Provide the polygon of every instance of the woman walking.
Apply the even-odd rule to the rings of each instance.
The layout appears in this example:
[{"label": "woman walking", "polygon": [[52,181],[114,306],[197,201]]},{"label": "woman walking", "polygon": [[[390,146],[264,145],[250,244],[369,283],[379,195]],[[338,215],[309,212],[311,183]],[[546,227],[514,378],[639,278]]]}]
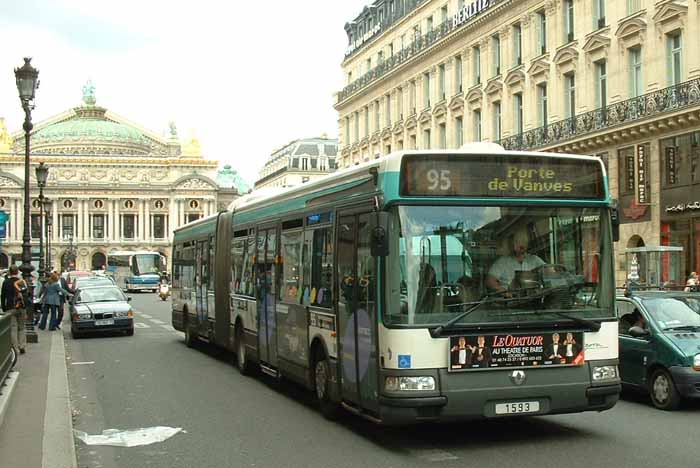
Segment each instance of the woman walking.
[{"label": "woman walking", "polygon": [[43,288],[42,299],[42,303],[44,304],[41,321],[39,325],[40,330],[44,330],[46,326],[47,317],[50,311],[49,330],[55,330],[57,325],[57,313],[62,301],[61,294],[67,297],[69,293],[62,288],[59,282],[59,275],[55,272],[50,275],[50,276],[45,287]]}]

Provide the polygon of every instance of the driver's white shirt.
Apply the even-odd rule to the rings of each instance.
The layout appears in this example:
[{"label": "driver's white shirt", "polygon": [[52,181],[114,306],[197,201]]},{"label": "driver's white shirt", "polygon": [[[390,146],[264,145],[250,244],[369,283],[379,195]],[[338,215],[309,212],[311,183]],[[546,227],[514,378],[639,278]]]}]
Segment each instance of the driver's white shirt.
[{"label": "driver's white shirt", "polygon": [[515,271],[530,271],[545,264],[545,262],[537,256],[528,254],[526,254],[521,264],[514,256],[507,256],[501,257],[494,262],[489,271],[489,274],[499,280],[500,284],[508,289],[515,276]]}]

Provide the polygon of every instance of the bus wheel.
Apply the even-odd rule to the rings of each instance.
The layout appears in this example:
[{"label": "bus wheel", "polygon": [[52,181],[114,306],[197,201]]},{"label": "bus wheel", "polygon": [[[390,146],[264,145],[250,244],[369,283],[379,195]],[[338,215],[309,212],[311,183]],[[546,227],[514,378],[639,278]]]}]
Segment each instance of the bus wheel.
[{"label": "bus wheel", "polygon": [[249,360],[247,359],[245,346],[244,333],[241,326],[237,325],[235,331],[236,366],[242,375],[252,375],[252,366]]},{"label": "bus wheel", "polygon": [[321,412],[327,419],[332,420],[337,419],[339,412],[339,405],[331,400],[329,392],[330,388],[330,364],[329,359],[325,356],[323,352],[319,352],[314,363],[314,386],[316,398]]},{"label": "bus wheel", "polygon": [[192,334],[190,327],[186,324],[185,325],[185,343],[187,347],[192,348],[196,345],[195,344],[196,339]]},{"label": "bus wheel", "polygon": [[680,396],[677,390],[670,374],[664,369],[657,369],[652,375],[649,389],[652,402],[654,406],[662,410],[671,411],[677,409],[680,404]]}]

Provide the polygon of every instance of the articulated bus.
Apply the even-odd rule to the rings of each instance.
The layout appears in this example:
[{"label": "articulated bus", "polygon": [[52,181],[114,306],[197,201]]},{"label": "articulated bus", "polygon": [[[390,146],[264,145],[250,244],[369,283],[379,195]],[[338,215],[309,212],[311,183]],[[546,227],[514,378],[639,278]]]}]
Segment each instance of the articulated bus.
[{"label": "articulated bus", "polygon": [[165,263],[163,255],[157,252],[145,251],[118,251],[109,254],[107,260],[106,274],[114,279],[117,285],[128,292],[146,290],[157,291],[161,280],[161,276],[165,269]]},{"label": "articulated bus", "polygon": [[332,418],[341,407],[381,424],[394,425],[421,422],[608,410],[619,399],[618,340],[614,298],[613,238],[618,230],[615,203],[610,199],[604,166],[598,158],[541,153],[509,152],[495,144],[479,143],[454,151],[405,151],[356,166],[294,188],[262,196],[254,192],[234,202],[230,209],[175,231],[171,324],[184,333],[188,346],[199,340],[232,350],[243,375],[256,371],[296,381],[314,392],[322,413]]}]

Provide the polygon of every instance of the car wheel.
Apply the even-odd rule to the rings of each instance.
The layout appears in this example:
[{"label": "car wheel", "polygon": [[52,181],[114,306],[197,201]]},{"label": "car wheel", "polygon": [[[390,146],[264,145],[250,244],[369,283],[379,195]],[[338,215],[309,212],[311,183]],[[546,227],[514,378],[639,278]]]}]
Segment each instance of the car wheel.
[{"label": "car wheel", "polygon": [[253,371],[252,365],[247,358],[245,345],[244,334],[241,326],[240,325],[235,328],[235,338],[236,360],[236,366],[239,371],[242,375],[251,375]]},{"label": "car wheel", "polygon": [[671,411],[677,409],[680,404],[680,395],[676,388],[672,378],[668,371],[664,369],[658,369],[652,374],[649,391],[652,402],[654,406],[662,410]]},{"label": "car wheel", "polygon": [[340,408],[339,405],[331,400],[329,390],[331,385],[330,380],[331,371],[329,359],[323,353],[319,353],[314,363],[314,386],[315,394],[320,410],[324,417],[330,420],[334,420],[338,417]]}]

